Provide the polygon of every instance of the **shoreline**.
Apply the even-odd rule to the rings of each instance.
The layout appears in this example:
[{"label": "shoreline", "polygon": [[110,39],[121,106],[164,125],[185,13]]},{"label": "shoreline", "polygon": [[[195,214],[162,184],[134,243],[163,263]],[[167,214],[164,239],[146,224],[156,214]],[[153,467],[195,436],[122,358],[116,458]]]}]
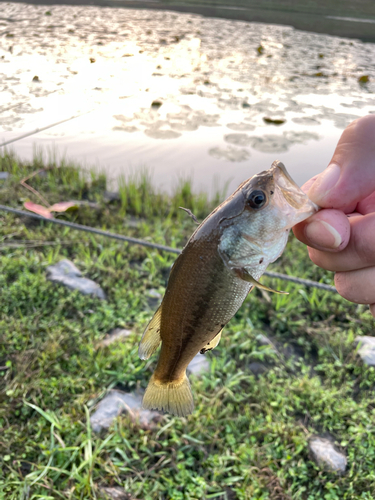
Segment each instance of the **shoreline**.
[{"label": "shoreline", "polygon": [[[375,5],[365,1],[363,3],[364,9],[357,18],[358,13],[349,2],[344,2],[338,7],[333,8],[322,4],[313,9],[296,2],[295,6],[282,6],[278,4],[276,10],[272,4],[269,8],[261,6],[254,2],[248,6],[244,6],[239,0],[237,5],[232,6],[220,5],[218,1],[213,4],[181,3],[175,0],[160,1],[156,0],[147,1],[123,0],[63,0],[59,5],[91,6],[124,8],[133,9],[164,10],[202,15],[206,17],[270,24],[291,26],[296,29],[304,31],[362,40],[369,43],[375,43]],[[21,3],[50,6],[56,5],[56,1],[46,0],[31,0],[27,1],[13,0],[14,3]]]}]

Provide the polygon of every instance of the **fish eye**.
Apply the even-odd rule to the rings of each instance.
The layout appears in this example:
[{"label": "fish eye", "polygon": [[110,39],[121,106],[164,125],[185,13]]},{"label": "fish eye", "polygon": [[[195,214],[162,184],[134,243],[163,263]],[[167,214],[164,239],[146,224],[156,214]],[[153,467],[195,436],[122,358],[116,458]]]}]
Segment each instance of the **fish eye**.
[{"label": "fish eye", "polygon": [[248,199],[248,203],[252,208],[257,209],[263,207],[267,200],[266,195],[263,191],[259,190],[254,190],[250,195]]}]

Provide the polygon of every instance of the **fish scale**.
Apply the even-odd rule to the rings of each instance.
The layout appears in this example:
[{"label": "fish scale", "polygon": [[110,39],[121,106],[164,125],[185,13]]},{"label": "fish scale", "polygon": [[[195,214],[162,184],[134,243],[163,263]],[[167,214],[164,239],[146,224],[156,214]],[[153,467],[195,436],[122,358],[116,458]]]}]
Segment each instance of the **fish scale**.
[{"label": "fish scale", "polygon": [[[162,305],[161,328],[161,338],[163,346],[155,374],[162,379],[170,379],[174,373],[178,378],[181,373],[199,351],[214,338],[239,309],[253,285],[236,277],[224,264],[217,250],[220,234],[208,239],[200,236],[198,231],[196,243],[191,246],[188,251],[183,251],[172,270],[167,289]],[[199,257],[203,251],[209,258],[202,261]],[[180,312],[186,308],[189,312],[182,317]],[[178,354],[178,363],[174,361]]]},{"label": "fish scale", "polygon": [[269,170],[263,172],[242,183],[234,193],[211,213],[198,227],[173,265],[166,291],[161,305],[145,330],[139,346],[139,356],[143,359],[148,359],[161,343],[160,354],[156,369],[151,378],[143,399],[143,408],[161,410],[180,416],[188,415],[194,408],[192,393],[186,373],[187,366],[198,352],[205,352],[216,347],[220,340],[222,329],[235,314],[254,285],[273,292],[258,281],[269,263],[274,262],[284,250],[291,227],[315,213],[319,208],[311,202],[290,177],[282,163],[275,161]]}]

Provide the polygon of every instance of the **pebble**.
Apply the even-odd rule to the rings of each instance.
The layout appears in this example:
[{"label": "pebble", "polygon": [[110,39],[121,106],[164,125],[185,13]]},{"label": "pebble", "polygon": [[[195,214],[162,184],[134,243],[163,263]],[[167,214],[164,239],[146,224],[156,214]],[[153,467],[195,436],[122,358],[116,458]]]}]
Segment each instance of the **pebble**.
[{"label": "pebble", "polygon": [[98,488],[101,494],[101,498],[105,499],[116,500],[131,500],[131,496],[123,490],[123,488],[117,486],[113,487],[105,487],[103,486]]},{"label": "pebble", "polygon": [[162,296],[156,289],[152,288],[153,289],[148,289],[146,292],[146,298],[148,306],[152,309],[156,309],[160,304],[162,300]]},{"label": "pebble", "polygon": [[110,203],[112,202],[121,200],[121,197],[119,192],[115,192],[109,191],[106,190],[103,195],[104,199],[108,202]]},{"label": "pebble", "polygon": [[108,429],[116,417],[123,413],[127,412],[133,421],[138,421],[141,426],[147,428],[151,426],[155,420],[159,419],[161,415],[157,412],[142,409],[142,394],[125,393],[117,390],[111,390],[99,403],[96,410],[90,417],[91,426],[94,432],[99,432],[103,429]]},{"label": "pebble", "polygon": [[357,345],[359,344],[358,354],[361,358],[364,363],[369,366],[375,366],[375,337],[367,336],[357,336],[354,341]]},{"label": "pebble", "polygon": [[263,363],[257,362],[253,362],[248,365],[249,370],[256,376],[257,376],[261,375],[268,371],[268,368]]},{"label": "pebble", "polygon": [[321,467],[334,472],[340,473],[344,473],[346,469],[347,463],[347,459],[345,455],[341,452],[337,451],[332,441],[329,439],[318,436],[313,436],[309,441],[309,451],[310,451],[314,461]]},{"label": "pebble", "polygon": [[198,376],[205,372],[209,371],[210,367],[210,364],[208,358],[204,355],[198,353],[193,359],[190,363],[187,368],[187,371],[191,374]]},{"label": "pebble", "polygon": [[78,269],[72,262],[67,259],[64,259],[54,265],[47,267],[47,279],[49,280],[63,285],[70,289],[79,291],[85,295],[93,295],[101,299],[106,299],[105,293],[100,286],[90,279],[82,277],[82,273]]}]

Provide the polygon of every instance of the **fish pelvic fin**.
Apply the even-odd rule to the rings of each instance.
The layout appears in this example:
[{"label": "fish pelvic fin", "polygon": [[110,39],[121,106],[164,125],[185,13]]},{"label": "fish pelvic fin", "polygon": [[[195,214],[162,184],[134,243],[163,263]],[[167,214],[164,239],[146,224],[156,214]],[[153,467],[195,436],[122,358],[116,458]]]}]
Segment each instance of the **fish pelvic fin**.
[{"label": "fish pelvic fin", "polygon": [[160,306],[149,323],[144,332],[141,340],[139,346],[138,352],[140,359],[145,360],[149,358],[155,351],[158,347],[161,342],[160,328],[161,318],[161,312],[162,310]]},{"label": "fish pelvic fin", "polygon": [[156,379],[154,373],[152,376],[143,398],[142,405],[144,409],[164,411],[177,416],[182,417],[192,413],[194,409],[194,403],[189,381],[185,373],[181,381],[176,381],[164,383]]},{"label": "fish pelvic fin", "polygon": [[208,351],[209,351],[213,349],[218,345],[220,341],[223,328],[222,328],[217,335],[200,350],[200,354],[204,354]]},{"label": "fish pelvic fin", "polygon": [[242,268],[235,268],[237,269],[233,269],[236,275],[241,279],[250,283],[254,286],[267,291],[279,294],[289,294],[289,292],[282,291],[278,291],[268,287],[262,284],[258,281],[253,278],[246,269]]}]

